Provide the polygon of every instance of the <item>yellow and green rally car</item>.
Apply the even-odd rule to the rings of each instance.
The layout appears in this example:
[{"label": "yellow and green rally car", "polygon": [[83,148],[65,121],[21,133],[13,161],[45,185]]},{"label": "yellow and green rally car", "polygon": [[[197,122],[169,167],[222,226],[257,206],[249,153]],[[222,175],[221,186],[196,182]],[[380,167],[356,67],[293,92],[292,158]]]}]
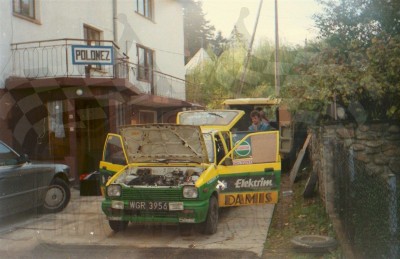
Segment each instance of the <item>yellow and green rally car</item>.
[{"label": "yellow and green rally car", "polygon": [[264,204],[277,202],[280,183],[281,163],[279,153],[279,135],[277,131],[251,132],[231,132],[230,130],[239,119],[244,115],[244,111],[226,110],[215,111],[190,111],[178,113],[178,124],[159,124],[131,125],[120,128],[120,134],[110,134],[107,139],[101,167],[110,172],[119,168],[123,168],[108,179],[105,187],[102,208],[107,217],[110,227],[115,231],[125,230],[129,222],[140,223],[170,223],[186,225],[191,224],[199,224],[206,235],[216,233],[220,207]]}]

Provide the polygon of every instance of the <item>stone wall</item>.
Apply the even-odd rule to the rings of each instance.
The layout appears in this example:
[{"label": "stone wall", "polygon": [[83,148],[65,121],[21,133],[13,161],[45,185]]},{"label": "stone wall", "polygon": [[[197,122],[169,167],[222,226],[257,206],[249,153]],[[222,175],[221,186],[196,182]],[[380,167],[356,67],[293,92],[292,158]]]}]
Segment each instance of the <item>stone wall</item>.
[{"label": "stone wall", "polygon": [[370,172],[378,174],[392,173],[400,177],[400,125],[392,123],[378,123],[358,126],[354,124],[342,125],[333,125],[310,129],[313,135],[309,151],[314,170],[318,173],[319,179],[319,191],[322,198],[326,203],[328,211],[331,206],[330,201],[334,193],[332,180],[333,166],[333,156],[332,143],[341,142],[348,148],[354,152],[354,158],[365,163],[366,167]]},{"label": "stone wall", "polygon": [[[365,258],[365,254],[370,252],[381,254],[391,251],[398,251],[398,236],[397,231],[400,220],[398,213],[399,188],[395,185],[400,183],[400,128],[399,123],[377,123],[358,126],[354,124],[342,125],[333,125],[310,129],[312,137],[309,149],[313,170],[318,173],[319,193],[324,202],[344,254],[346,258]],[[379,246],[370,246],[370,241],[377,236],[383,238]],[[373,211],[375,219],[371,220],[370,215],[366,211]],[[363,224],[354,222],[368,222],[368,228]],[[357,196],[360,186],[363,193]],[[383,207],[373,207],[380,203]],[[366,174],[372,177],[360,177]],[[376,181],[378,175],[382,181]],[[382,185],[385,181],[389,185]]]}]

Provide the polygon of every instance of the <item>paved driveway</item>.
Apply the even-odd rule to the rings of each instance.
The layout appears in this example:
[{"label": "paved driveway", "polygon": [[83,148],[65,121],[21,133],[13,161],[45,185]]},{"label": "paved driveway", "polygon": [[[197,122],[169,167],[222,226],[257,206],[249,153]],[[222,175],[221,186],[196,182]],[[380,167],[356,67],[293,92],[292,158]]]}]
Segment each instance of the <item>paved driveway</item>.
[{"label": "paved driveway", "polygon": [[211,236],[201,234],[195,231],[188,236],[181,236],[177,226],[171,226],[129,225],[127,231],[115,233],[109,228],[108,223],[100,207],[102,197],[80,197],[78,190],[73,190],[71,202],[63,212],[57,214],[37,215],[32,215],[22,220],[8,224],[3,222],[0,231],[0,253],[14,257],[27,254],[34,255],[30,252],[39,249],[53,251],[57,246],[61,252],[61,247],[84,246],[90,246],[99,253],[99,247],[150,248],[166,248],[170,249],[175,248],[203,250],[236,250],[248,252],[256,257],[261,257],[275,205],[268,205],[252,206],[223,209],[220,215],[220,220],[217,233]]}]

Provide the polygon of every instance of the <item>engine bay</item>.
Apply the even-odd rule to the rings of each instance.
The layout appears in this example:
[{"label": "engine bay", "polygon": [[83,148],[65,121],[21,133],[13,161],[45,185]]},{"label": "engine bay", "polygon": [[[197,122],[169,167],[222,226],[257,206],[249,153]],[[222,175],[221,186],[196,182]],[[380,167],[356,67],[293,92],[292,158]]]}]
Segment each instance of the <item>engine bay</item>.
[{"label": "engine bay", "polygon": [[124,173],[119,176],[115,183],[120,183],[129,186],[177,186],[181,185],[194,184],[198,179],[203,171],[203,168],[195,167],[131,167],[126,169]]}]

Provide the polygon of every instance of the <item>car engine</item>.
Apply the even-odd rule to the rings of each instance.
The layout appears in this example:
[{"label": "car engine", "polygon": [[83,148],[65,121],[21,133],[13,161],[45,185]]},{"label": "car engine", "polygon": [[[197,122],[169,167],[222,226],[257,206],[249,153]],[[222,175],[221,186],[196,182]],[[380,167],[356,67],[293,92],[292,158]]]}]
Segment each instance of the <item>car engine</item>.
[{"label": "car engine", "polygon": [[194,184],[200,176],[201,170],[198,168],[188,168],[136,168],[128,169],[125,175],[121,175],[120,181],[116,182],[121,182],[129,186],[177,186],[185,184]]}]

